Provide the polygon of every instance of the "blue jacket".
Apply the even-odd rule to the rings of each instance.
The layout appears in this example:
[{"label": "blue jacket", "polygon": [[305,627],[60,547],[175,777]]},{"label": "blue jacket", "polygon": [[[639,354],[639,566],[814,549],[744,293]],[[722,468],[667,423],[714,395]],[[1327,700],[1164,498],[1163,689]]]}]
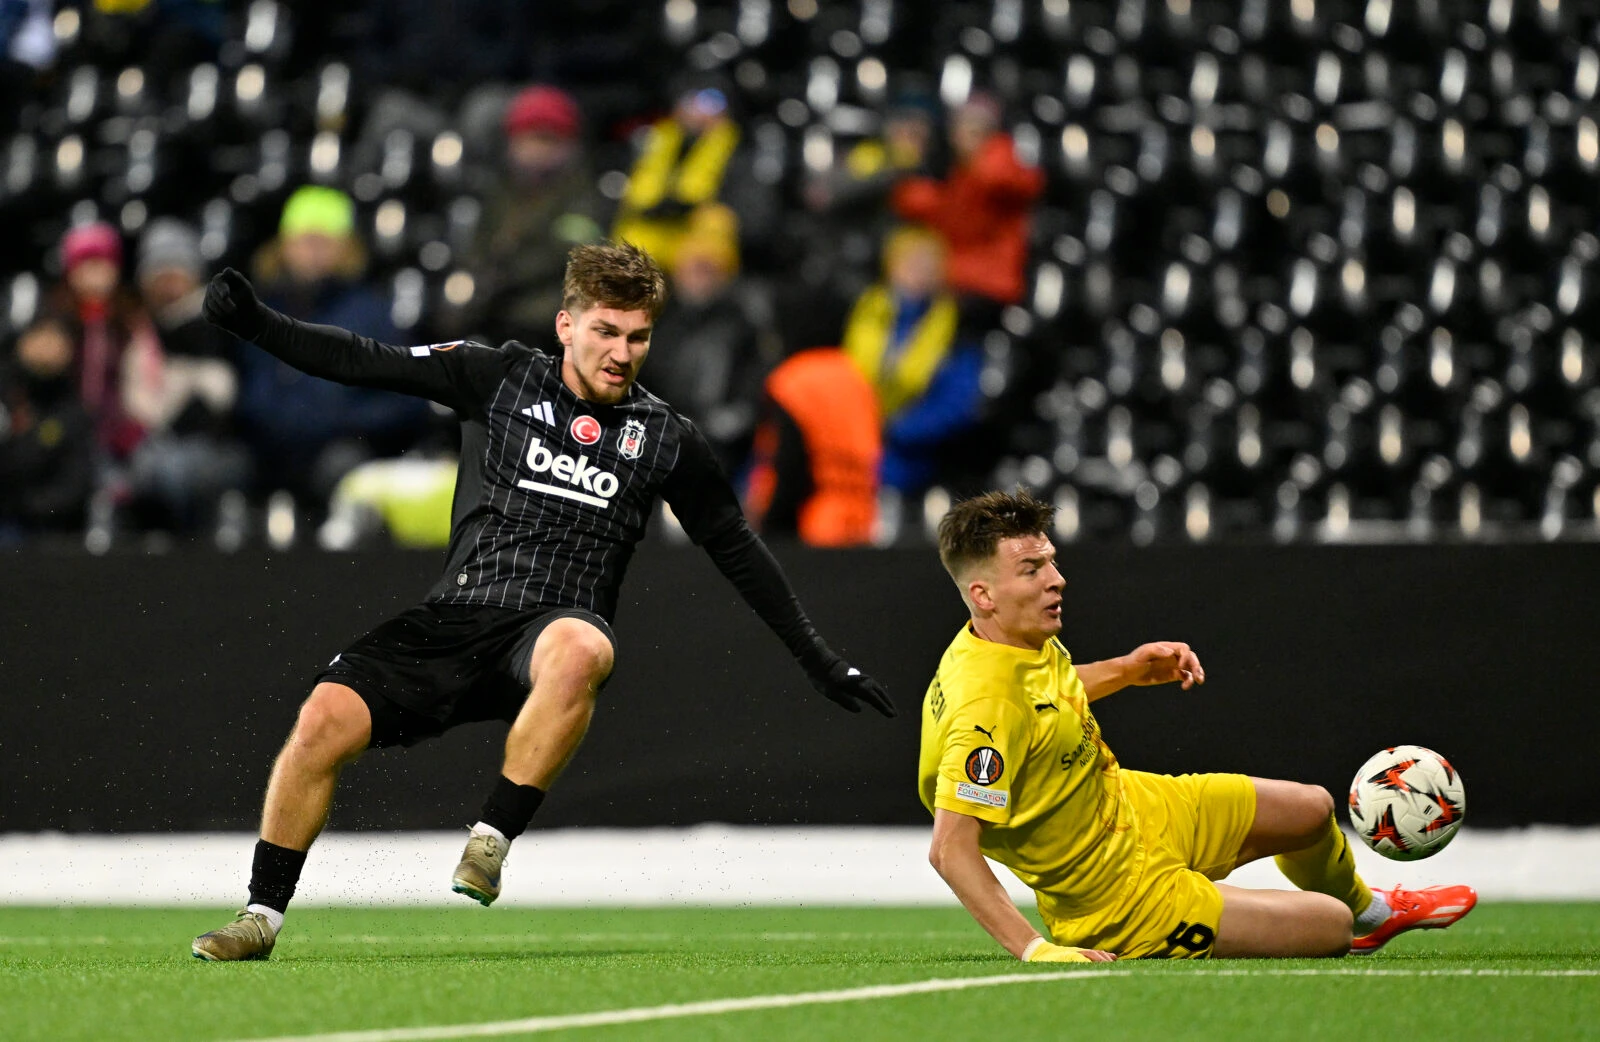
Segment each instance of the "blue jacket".
[{"label": "blue jacket", "polygon": [[983,402],[980,380],[983,366],[982,350],[972,342],[958,341],[940,366],[923,395],[885,420],[883,457],[880,469],[881,484],[908,494],[919,494],[937,479],[940,449],[943,445],[977,423],[981,417]]},{"label": "blue jacket", "polygon": [[[253,344],[245,344],[239,353],[240,385],[237,413],[241,426],[258,450],[308,461],[331,442],[344,438],[363,437],[385,440],[401,440],[425,430],[429,406],[421,399],[392,392],[345,386],[299,372]],[[394,343],[402,339],[390,317],[390,304],[382,294],[360,283],[327,282],[291,297],[283,290],[265,292],[264,300],[270,306],[300,320],[340,327],[383,342]]]}]

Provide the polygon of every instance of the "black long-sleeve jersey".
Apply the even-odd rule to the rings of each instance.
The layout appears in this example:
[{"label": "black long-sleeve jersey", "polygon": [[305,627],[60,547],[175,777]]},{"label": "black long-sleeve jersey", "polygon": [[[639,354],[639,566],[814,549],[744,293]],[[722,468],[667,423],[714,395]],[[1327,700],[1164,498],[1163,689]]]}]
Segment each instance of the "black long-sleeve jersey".
[{"label": "black long-sleeve jersey", "polygon": [[410,347],[384,344],[339,328],[303,323],[273,312],[255,342],[289,364],[320,378],[423,396],[455,411],[462,425],[462,446],[446,569],[427,600],[526,609],[540,607],[587,609],[611,621],[627,565],[659,498],[665,498],[692,541],[701,546],[808,670],[825,669],[835,657],[815,632],[775,560],[749,528],[730,485],[696,426],[637,384],[617,406],[594,404],[577,396],[561,379],[561,360],[513,341],[496,348],[467,341]]}]

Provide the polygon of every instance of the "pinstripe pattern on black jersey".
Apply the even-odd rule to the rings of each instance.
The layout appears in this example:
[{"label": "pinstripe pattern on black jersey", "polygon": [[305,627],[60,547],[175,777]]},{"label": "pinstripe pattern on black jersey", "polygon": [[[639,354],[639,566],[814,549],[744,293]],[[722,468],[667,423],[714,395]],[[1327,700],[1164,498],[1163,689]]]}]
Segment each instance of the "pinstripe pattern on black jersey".
[{"label": "pinstripe pattern on black jersey", "polygon": [[[459,489],[447,571],[429,594],[429,601],[513,608],[576,607],[613,619],[624,570],[645,530],[667,478],[677,464],[689,427],[668,405],[636,385],[626,400],[617,406],[596,405],[579,398],[561,380],[559,358],[524,350],[510,365],[488,404],[478,487]],[[563,455],[616,477],[617,489],[602,506],[526,487],[521,481],[566,488],[598,501],[603,498],[551,472],[535,474],[527,458],[535,440],[553,456]],[[642,422],[646,435],[637,459],[624,458],[617,443],[628,420]],[[583,446],[571,432],[573,420],[584,415],[595,417],[601,428],[599,440]]]}]

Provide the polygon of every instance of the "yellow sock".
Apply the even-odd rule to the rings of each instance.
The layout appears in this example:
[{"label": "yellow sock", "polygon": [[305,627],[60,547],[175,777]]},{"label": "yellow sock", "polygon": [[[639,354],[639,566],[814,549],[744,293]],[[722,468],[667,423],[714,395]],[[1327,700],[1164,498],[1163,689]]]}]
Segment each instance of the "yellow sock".
[{"label": "yellow sock", "polygon": [[1282,873],[1299,889],[1330,895],[1346,904],[1358,918],[1373,902],[1372,892],[1357,873],[1347,839],[1331,815],[1326,832],[1315,843],[1301,850],[1276,856],[1274,860]]}]

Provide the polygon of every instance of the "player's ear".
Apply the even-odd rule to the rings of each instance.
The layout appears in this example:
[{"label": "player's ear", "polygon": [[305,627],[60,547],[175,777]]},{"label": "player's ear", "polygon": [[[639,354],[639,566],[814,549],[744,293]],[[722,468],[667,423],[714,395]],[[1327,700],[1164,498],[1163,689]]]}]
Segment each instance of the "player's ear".
[{"label": "player's ear", "polygon": [[573,315],[565,309],[561,309],[557,314],[555,324],[557,336],[564,346],[570,347],[574,328],[576,323]]},{"label": "player's ear", "polygon": [[966,589],[968,602],[974,607],[983,611],[992,611],[995,607],[988,582],[983,577],[974,577],[967,582]]}]

